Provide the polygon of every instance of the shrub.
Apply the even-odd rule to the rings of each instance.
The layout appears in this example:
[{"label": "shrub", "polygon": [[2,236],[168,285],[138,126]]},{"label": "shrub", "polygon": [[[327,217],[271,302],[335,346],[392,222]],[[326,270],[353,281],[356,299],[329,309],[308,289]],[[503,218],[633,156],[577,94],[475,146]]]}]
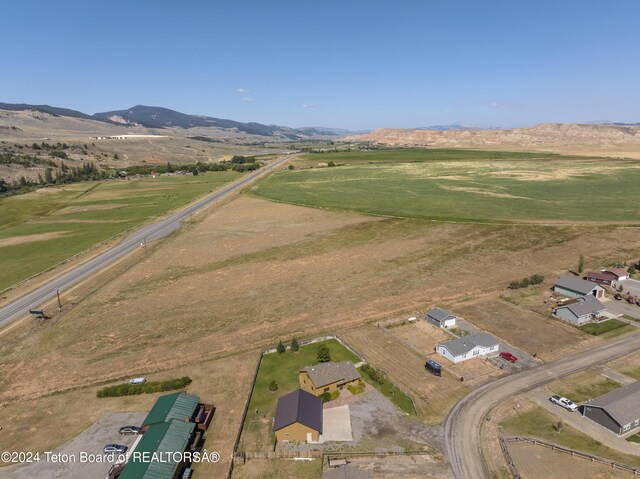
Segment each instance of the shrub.
[{"label": "shrub", "polygon": [[117,397],[169,391],[181,389],[189,385],[192,381],[189,377],[185,376],[185,377],[162,381],[148,382],[141,384],[131,384],[127,383],[104,387],[97,391],[97,397],[101,398],[106,397]]},{"label": "shrub", "polygon": [[326,392],[324,393],[320,396],[323,403],[324,403],[335,400],[336,399],[340,396],[340,391],[336,389],[337,390],[335,390],[331,392]]},{"label": "shrub", "polygon": [[318,348],[317,353],[317,358],[318,362],[323,363],[332,361],[331,360],[330,351],[328,347],[325,345],[323,345]]},{"label": "shrub", "polygon": [[379,371],[368,364],[366,364],[361,367],[362,371],[366,373],[372,381],[376,382],[376,383],[380,384],[384,383],[384,377]]},{"label": "shrub", "polygon": [[365,387],[366,387],[364,382],[361,382],[357,385],[350,385],[346,388],[354,395],[360,394],[365,391]]},{"label": "shrub", "polygon": [[272,380],[268,386],[269,390],[273,392],[278,390],[279,387],[276,381],[274,380]]}]

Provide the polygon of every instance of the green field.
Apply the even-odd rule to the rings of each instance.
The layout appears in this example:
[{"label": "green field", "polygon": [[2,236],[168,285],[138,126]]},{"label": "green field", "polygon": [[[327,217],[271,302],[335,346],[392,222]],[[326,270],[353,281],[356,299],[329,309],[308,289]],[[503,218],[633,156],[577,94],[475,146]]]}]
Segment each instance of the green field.
[{"label": "green field", "polygon": [[0,199],[0,291],[18,282],[44,270],[102,241],[173,209],[180,207],[201,196],[240,176],[237,172],[211,172],[197,176],[178,176],[78,183],[56,187],[44,188],[31,193]]},{"label": "green field", "polygon": [[[299,351],[295,352],[288,350],[282,354],[275,353],[264,355],[256,380],[242,434],[241,449],[246,451],[265,450],[272,446],[275,437],[271,425],[271,420],[275,415],[277,398],[298,388],[298,373],[300,369],[308,365],[317,364],[317,350],[320,345],[325,345],[329,348],[332,362],[349,361],[357,363],[361,360],[334,339],[329,340],[300,347]],[[269,385],[274,379],[279,387],[275,392],[269,391]]]},{"label": "green field", "polygon": [[[630,160],[569,157],[545,154],[496,152],[465,150],[428,150],[409,149],[342,153],[308,154],[297,164],[296,169],[276,173],[251,189],[253,194],[267,198],[290,203],[371,214],[417,218],[445,221],[507,223],[514,222],[535,222],[640,223],[640,205],[637,186],[640,182],[640,162]],[[333,167],[311,167],[330,162],[345,165]]]},{"label": "green field", "polygon": [[635,330],[634,327],[622,321],[615,319],[610,319],[599,323],[589,323],[579,327],[580,330],[596,336],[604,335],[609,338],[618,336],[627,332]]}]

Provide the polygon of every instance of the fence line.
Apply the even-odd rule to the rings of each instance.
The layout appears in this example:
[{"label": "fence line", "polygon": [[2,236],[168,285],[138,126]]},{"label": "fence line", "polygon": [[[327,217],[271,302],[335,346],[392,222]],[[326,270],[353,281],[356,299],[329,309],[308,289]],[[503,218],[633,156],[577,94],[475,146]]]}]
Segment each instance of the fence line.
[{"label": "fence line", "polygon": [[326,452],[322,450],[308,450],[304,451],[286,450],[279,450],[277,451],[236,451],[234,454],[234,462],[238,461],[244,463],[249,460],[267,460],[279,458],[290,459],[321,459],[323,464],[329,460],[350,457],[375,457],[398,456],[412,456],[429,454],[425,451],[386,451],[382,452],[378,451],[356,452],[352,451],[346,452],[341,452],[337,451],[331,452]]},{"label": "fence line", "polygon": [[[593,455],[561,446],[535,438],[523,436],[506,436],[500,438],[501,446],[504,445],[503,454],[507,448],[506,443],[509,442],[525,442],[525,443],[547,447],[553,450],[569,454],[572,456],[576,456],[588,459],[593,463],[597,463],[609,466],[613,469],[618,469],[633,473],[635,475],[640,475],[640,468],[630,466],[614,461],[606,459]],[[517,476],[513,476],[518,478],[521,476]]]}]

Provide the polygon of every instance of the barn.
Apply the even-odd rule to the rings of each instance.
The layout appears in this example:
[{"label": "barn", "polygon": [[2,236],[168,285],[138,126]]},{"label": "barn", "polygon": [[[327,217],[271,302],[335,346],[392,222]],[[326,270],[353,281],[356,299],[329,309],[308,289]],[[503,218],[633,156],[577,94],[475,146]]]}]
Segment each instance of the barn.
[{"label": "barn", "polygon": [[562,275],[554,285],[554,292],[566,296],[573,298],[576,298],[588,295],[592,295],[598,298],[603,298],[605,289],[601,286],[574,276],[566,275]]},{"label": "barn", "polygon": [[454,327],[456,324],[457,317],[451,313],[444,310],[436,307],[429,310],[425,317],[426,321],[436,326],[441,328],[445,328]]},{"label": "barn", "polygon": [[587,401],[581,406],[582,410],[582,415],[592,420],[611,431],[619,437],[640,428],[640,386],[640,380],[617,389],[591,400]]}]

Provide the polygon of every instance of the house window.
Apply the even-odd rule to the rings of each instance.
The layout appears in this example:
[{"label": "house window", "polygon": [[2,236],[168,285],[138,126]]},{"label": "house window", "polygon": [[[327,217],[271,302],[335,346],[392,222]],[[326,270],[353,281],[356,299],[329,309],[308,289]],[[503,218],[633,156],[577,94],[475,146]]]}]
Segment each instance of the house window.
[{"label": "house window", "polygon": [[636,419],[638,420],[635,420],[634,426],[636,426],[640,425],[640,419]]},{"label": "house window", "polygon": [[474,356],[479,354],[481,352],[478,350],[474,350],[472,354],[474,355]]},{"label": "house window", "polygon": [[628,431],[630,429],[631,425],[632,424],[628,424],[623,427],[623,431]]},{"label": "house window", "polygon": [[327,393],[325,392],[329,392],[330,388],[328,387],[326,388],[324,388],[324,392]]}]

